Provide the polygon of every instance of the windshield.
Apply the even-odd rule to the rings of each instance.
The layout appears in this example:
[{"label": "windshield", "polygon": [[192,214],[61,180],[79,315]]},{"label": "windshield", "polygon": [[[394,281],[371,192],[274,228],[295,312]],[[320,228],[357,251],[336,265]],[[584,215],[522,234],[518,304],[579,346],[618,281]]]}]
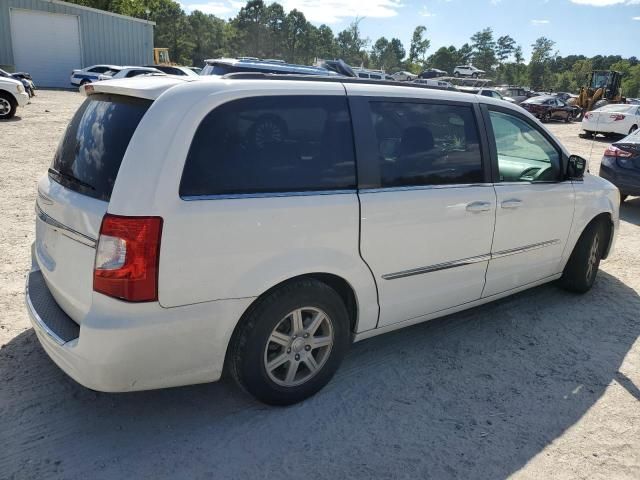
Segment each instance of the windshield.
[{"label": "windshield", "polygon": [[52,179],[70,189],[94,198],[109,201],[122,160],[131,138],[142,118],[151,104],[150,100],[115,95],[97,94],[89,96],[76,112],[59,144],[49,173]]}]

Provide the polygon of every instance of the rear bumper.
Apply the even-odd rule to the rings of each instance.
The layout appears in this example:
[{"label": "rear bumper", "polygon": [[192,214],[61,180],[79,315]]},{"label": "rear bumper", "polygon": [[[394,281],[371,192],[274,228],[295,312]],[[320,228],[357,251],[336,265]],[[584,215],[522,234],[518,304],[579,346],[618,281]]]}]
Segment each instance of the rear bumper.
[{"label": "rear bumper", "polygon": [[134,304],[118,301],[95,293],[94,304],[79,326],[61,310],[51,295],[40,271],[36,269],[29,272],[25,294],[26,305],[34,330],[45,351],[62,370],[83,386],[103,392],[120,392],[170,387],[218,380],[222,372],[227,346],[236,323],[252,299],[226,300],[166,309],[155,303]]},{"label": "rear bumper", "polygon": [[607,180],[613,184],[619,189],[622,195],[640,196],[640,174],[636,174],[631,170],[625,169],[621,171],[622,169],[613,168],[603,163],[600,167],[599,176]]}]

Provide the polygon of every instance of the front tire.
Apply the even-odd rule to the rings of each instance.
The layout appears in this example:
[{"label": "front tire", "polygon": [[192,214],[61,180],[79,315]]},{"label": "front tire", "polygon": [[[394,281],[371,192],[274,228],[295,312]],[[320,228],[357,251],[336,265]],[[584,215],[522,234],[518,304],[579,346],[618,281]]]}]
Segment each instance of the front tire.
[{"label": "front tire", "polygon": [[561,278],[560,283],[563,288],[570,291],[578,293],[585,293],[593,286],[604,250],[606,241],[605,234],[606,229],[602,222],[597,221],[589,224],[580,237],[566,265]]},{"label": "front tire", "polygon": [[231,343],[229,361],[230,372],[240,386],[262,402],[272,405],[290,405],[301,401],[313,395],[328,383],[339,366],[349,346],[350,340],[349,316],[346,307],[337,292],[327,285],[314,279],[300,279],[278,288],[252,306],[243,319]]},{"label": "front tire", "polygon": [[638,126],[637,125],[633,125],[630,129],[628,133],[630,135],[634,133],[638,128]]},{"label": "front tire", "polygon": [[11,119],[15,115],[17,107],[17,103],[15,99],[9,94],[0,91],[0,120]]}]

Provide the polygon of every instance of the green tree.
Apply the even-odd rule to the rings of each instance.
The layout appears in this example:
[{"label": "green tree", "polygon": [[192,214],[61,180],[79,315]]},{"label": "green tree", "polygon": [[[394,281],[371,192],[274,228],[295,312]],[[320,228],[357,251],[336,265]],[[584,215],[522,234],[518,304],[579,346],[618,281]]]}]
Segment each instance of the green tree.
[{"label": "green tree", "polygon": [[245,53],[243,54],[259,57],[264,55],[264,41],[267,33],[266,20],[266,8],[263,0],[249,0],[244,7],[241,8],[237,15],[232,21],[240,33],[239,37],[240,47]]},{"label": "green tree", "polygon": [[408,63],[411,65],[418,64],[420,69],[424,66],[426,53],[429,48],[431,43],[429,39],[424,37],[427,30],[425,26],[420,25],[415,28],[413,33],[409,52]]},{"label": "green tree", "polygon": [[356,18],[348,28],[339,33],[336,40],[338,52],[338,56],[346,62],[352,65],[357,66],[364,64],[369,60],[365,50],[369,43],[369,39],[362,37],[360,31],[359,24],[363,18]]},{"label": "green tree", "polygon": [[493,38],[493,32],[491,28],[487,28],[474,34],[471,38],[472,43],[471,44],[473,55],[473,61],[475,66],[490,73],[497,61],[496,58],[496,44]]},{"label": "green tree", "polygon": [[537,89],[547,89],[552,87],[549,80],[551,75],[549,64],[552,58],[552,54],[555,42],[545,37],[539,37],[532,46],[532,53],[531,60],[529,64],[529,78],[532,88]]},{"label": "green tree", "polygon": [[268,43],[269,47],[268,52],[268,56],[272,58],[278,58],[282,56],[283,52],[283,46],[285,34],[285,29],[286,15],[283,7],[278,3],[273,3],[266,7],[264,20],[265,20],[268,36]]},{"label": "green tree", "polygon": [[302,52],[300,52],[304,46],[305,38],[308,34],[308,29],[309,25],[303,13],[296,9],[292,9],[286,17],[284,25],[286,53],[286,59],[291,62],[296,62],[302,56]]}]

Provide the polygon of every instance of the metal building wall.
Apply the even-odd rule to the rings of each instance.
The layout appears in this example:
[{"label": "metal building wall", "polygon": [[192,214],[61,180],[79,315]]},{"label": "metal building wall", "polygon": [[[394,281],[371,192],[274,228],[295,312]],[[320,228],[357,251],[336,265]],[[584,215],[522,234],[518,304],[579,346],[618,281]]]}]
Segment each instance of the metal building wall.
[{"label": "metal building wall", "polygon": [[56,0],[0,0],[0,65],[14,66],[10,16],[10,9],[36,10],[62,14],[77,15],[80,21],[81,55],[84,63],[76,68],[81,68],[95,64],[140,65],[153,63],[153,22],[117,15]]}]

